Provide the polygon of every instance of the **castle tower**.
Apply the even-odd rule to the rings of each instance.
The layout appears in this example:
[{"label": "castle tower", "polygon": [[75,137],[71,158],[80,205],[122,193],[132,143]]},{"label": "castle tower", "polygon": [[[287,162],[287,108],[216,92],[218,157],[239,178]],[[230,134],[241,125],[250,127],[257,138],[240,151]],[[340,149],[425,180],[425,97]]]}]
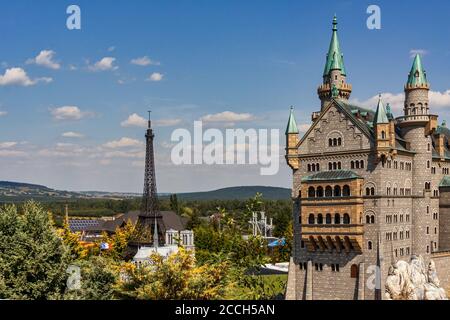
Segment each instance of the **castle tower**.
[{"label": "castle tower", "polygon": [[432,249],[430,245],[432,237],[426,229],[430,224],[430,218],[432,209],[431,188],[430,166],[432,162],[432,143],[431,134],[437,125],[437,117],[429,114],[428,98],[429,86],[421,61],[420,56],[416,54],[405,88],[405,93],[404,116],[397,118],[397,123],[402,129],[404,139],[409,142],[411,148],[415,153],[412,168],[412,215],[414,223],[413,246],[412,253],[426,257],[430,254]]},{"label": "castle tower", "polygon": [[394,155],[395,151],[395,127],[391,111],[389,106],[389,111],[386,110],[382,102],[381,95],[379,95],[379,100],[378,102],[374,120],[374,127],[376,138],[376,148],[377,156],[378,160],[386,159],[390,155]]},{"label": "castle tower", "polygon": [[152,243],[155,247],[164,242],[164,233],[165,235],[164,225],[161,212],[159,211],[156,182],[156,177],[154,157],[154,134],[151,125],[151,120],[149,116],[148,127],[146,134],[146,156],[145,169],[144,188],[141,213],[140,213],[138,221],[138,227],[144,229],[142,231],[143,238],[138,241],[142,244],[148,244]]},{"label": "castle tower", "polygon": [[352,89],[351,84],[346,83],[346,72],[344,64],[343,55],[341,52],[337,30],[337,19],[334,15],[333,21],[332,36],[328,52],[326,58],[326,62],[323,75],[323,84],[320,85],[318,89],[318,94],[321,101],[321,109],[325,106],[326,102],[332,98],[349,99]]},{"label": "castle tower", "polygon": [[419,53],[415,57],[411,70],[408,76],[408,80],[405,86],[405,95],[404,116],[414,116],[427,115],[429,114],[428,97],[429,85],[426,77],[426,73],[422,66],[421,59]]},{"label": "castle tower", "polygon": [[294,109],[291,105],[291,109],[287,127],[285,132],[286,138],[286,158],[290,167],[295,170],[299,168],[299,162],[297,157],[298,151],[297,146],[299,142],[299,133],[294,115]]}]

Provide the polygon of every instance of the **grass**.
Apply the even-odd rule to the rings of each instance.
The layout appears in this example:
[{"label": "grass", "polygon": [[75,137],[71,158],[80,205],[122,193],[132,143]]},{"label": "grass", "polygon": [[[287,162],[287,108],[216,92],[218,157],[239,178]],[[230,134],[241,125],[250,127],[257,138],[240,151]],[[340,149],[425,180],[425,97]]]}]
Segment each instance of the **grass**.
[{"label": "grass", "polygon": [[287,274],[285,275],[264,275],[254,276],[246,275],[243,277],[250,277],[247,279],[252,279],[253,287],[242,286],[235,288],[233,293],[234,297],[241,297],[238,299],[247,300],[259,300],[273,300],[284,299],[286,285],[287,283]]}]

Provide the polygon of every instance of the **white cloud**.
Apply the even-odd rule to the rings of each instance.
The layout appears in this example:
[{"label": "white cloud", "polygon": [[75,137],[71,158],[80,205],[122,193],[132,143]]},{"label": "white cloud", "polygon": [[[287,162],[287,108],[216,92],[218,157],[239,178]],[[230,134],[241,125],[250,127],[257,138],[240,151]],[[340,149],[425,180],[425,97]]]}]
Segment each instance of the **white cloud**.
[{"label": "white cloud", "polygon": [[[443,92],[435,91],[429,91],[429,105],[431,109],[441,109],[450,108],[450,89]],[[404,93],[381,93],[383,103],[385,104],[389,103],[393,111],[399,114],[403,113],[404,101],[405,98]],[[351,103],[370,109],[375,110],[379,98],[378,94],[368,99],[361,101],[357,99],[352,99]]]},{"label": "white cloud", "polygon": [[147,80],[150,81],[152,81],[157,82],[162,80],[164,76],[163,74],[156,72],[154,73],[152,73]]},{"label": "white cloud", "polygon": [[100,161],[99,159],[99,164],[104,166],[109,165],[111,164],[111,160],[109,159],[101,159]]},{"label": "white cloud", "polygon": [[23,86],[31,86],[36,84],[39,82],[44,82],[49,83],[54,79],[46,77],[34,79],[30,79],[24,69],[15,67],[16,68],[11,68],[6,70],[4,75],[0,75],[0,86],[16,85]]},{"label": "white cloud", "polygon": [[0,157],[22,157],[27,156],[27,153],[23,151],[11,150],[0,150]]},{"label": "white cloud", "polygon": [[[383,103],[385,104],[389,103],[393,111],[398,112],[402,112],[403,108],[404,100],[404,93],[381,93]],[[366,100],[360,100],[356,98],[350,100],[351,103],[368,109],[375,110],[379,99],[379,95],[378,94]]]},{"label": "white cloud", "polygon": [[62,106],[62,107],[51,109],[50,112],[55,120],[79,120],[86,116],[90,114],[89,112],[83,112],[76,106]]},{"label": "white cloud", "polygon": [[5,111],[0,111],[0,117],[5,116],[9,113]]},{"label": "white cloud", "polygon": [[311,124],[301,124],[297,126],[299,127],[298,128],[299,132],[307,132],[311,126]]},{"label": "white cloud", "polygon": [[432,109],[433,107],[440,108],[446,108],[450,107],[450,89],[447,90],[443,92],[430,91],[429,94],[430,103],[429,104]]},{"label": "white cloud", "polygon": [[251,121],[255,119],[255,118],[252,114],[248,113],[237,113],[229,111],[225,111],[220,113],[214,114],[209,114],[204,116],[200,118],[201,121],[208,122],[227,122],[231,123],[236,122],[242,122]]},{"label": "white cloud", "polygon": [[[132,113],[125,121],[121,122],[121,126],[124,127],[131,127],[133,126],[145,128],[148,126],[148,120],[140,116],[136,113]],[[160,119],[158,120],[152,120],[152,124],[155,126],[160,127],[168,127],[177,125],[183,121],[180,119]]]},{"label": "white cloud", "polygon": [[0,149],[4,149],[13,147],[17,145],[19,143],[15,142],[0,142]]},{"label": "white cloud", "polygon": [[62,135],[62,137],[71,138],[83,138],[84,136],[83,134],[76,132],[68,131],[70,132],[64,132]]},{"label": "white cloud", "polygon": [[52,69],[56,70],[60,69],[60,64],[57,62],[53,60],[55,53],[54,51],[50,50],[42,50],[35,58],[27,60],[27,64],[34,64]]},{"label": "white cloud", "polygon": [[121,139],[108,142],[103,145],[104,147],[114,149],[119,148],[132,147],[141,146],[142,144],[142,142],[138,140],[126,137],[122,137]]},{"label": "white cloud", "polygon": [[132,161],[132,165],[133,167],[144,168],[145,166],[145,161]]},{"label": "white cloud", "polygon": [[147,127],[147,120],[135,113],[132,113],[125,121],[121,122],[121,126],[124,127],[129,127],[133,126],[142,127]]},{"label": "white cloud", "polygon": [[143,57],[136,58],[131,60],[130,63],[135,65],[142,66],[156,65],[160,65],[160,62],[154,61],[147,56],[143,56]]},{"label": "white cloud", "polygon": [[422,56],[427,55],[429,52],[427,50],[423,49],[411,49],[409,53],[411,58],[413,58],[418,54]]},{"label": "white cloud", "polygon": [[92,71],[105,71],[116,70],[119,68],[113,64],[116,60],[116,58],[110,57],[104,57],[99,61],[94,64],[95,65],[91,65],[87,68]]},{"label": "white cloud", "polygon": [[104,153],[104,157],[109,158],[125,158],[130,159],[128,158],[135,159],[141,159],[145,158],[145,152],[141,151],[135,151],[131,152],[127,151],[110,151],[112,152],[108,152]]},{"label": "white cloud", "polygon": [[156,126],[161,127],[166,127],[175,126],[181,123],[183,121],[180,119],[158,119],[160,120],[155,120],[151,122]]}]

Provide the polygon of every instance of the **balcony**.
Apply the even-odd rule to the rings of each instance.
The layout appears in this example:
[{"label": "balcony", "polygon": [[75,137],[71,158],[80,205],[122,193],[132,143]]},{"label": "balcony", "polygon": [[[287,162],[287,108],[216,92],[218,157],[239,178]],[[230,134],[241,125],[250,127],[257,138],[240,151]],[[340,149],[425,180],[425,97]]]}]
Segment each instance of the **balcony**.
[{"label": "balcony", "polygon": [[423,114],[422,115],[418,114],[416,115],[407,115],[399,117],[396,118],[397,123],[401,126],[413,123],[425,123],[437,121],[438,116],[437,115],[433,115]]}]

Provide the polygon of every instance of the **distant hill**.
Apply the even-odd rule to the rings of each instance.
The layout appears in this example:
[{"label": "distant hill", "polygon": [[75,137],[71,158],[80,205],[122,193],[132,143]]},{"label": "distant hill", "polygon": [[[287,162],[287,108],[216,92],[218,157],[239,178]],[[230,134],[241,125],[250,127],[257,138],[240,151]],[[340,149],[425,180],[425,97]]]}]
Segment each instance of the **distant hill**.
[{"label": "distant hill", "polygon": [[87,192],[77,192],[56,190],[42,185],[5,181],[0,181],[0,202],[20,202],[32,199],[43,202],[50,201],[77,199],[121,199],[139,196],[138,194],[124,193],[115,193],[91,191]]},{"label": "distant hill", "polygon": [[224,188],[212,191],[203,192],[183,193],[177,194],[178,199],[183,200],[242,200],[254,197],[256,193],[262,193],[264,199],[273,200],[281,200],[290,199],[291,195],[291,189],[278,187],[262,186],[239,186],[237,187],[232,187]]},{"label": "distant hill", "polygon": [[[31,199],[44,202],[47,201],[53,201],[73,199],[120,199],[140,197],[142,195],[135,193],[105,192],[95,191],[88,191],[78,192],[55,190],[42,185],[5,181],[0,181],[0,202],[19,202]],[[291,190],[286,188],[263,186],[238,186],[203,192],[181,193],[177,194],[178,198],[182,200],[244,200],[255,196],[256,193],[262,193],[265,199],[278,200],[289,199],[291,195]],[[168,197],[170,193],[158,194],[162,198]]]},{"label": "distant hill", "polygon": [[40,201],[45,201],[48,199],[56,200],[61,199],[80,198],[83,196],[80,194],[75,192],[63,191],[55,190],[42,185],[24,183],[16,182],[4,181],[0,181],[0,201],[7,202],[18,202],[30,199],[34,199]]}]

